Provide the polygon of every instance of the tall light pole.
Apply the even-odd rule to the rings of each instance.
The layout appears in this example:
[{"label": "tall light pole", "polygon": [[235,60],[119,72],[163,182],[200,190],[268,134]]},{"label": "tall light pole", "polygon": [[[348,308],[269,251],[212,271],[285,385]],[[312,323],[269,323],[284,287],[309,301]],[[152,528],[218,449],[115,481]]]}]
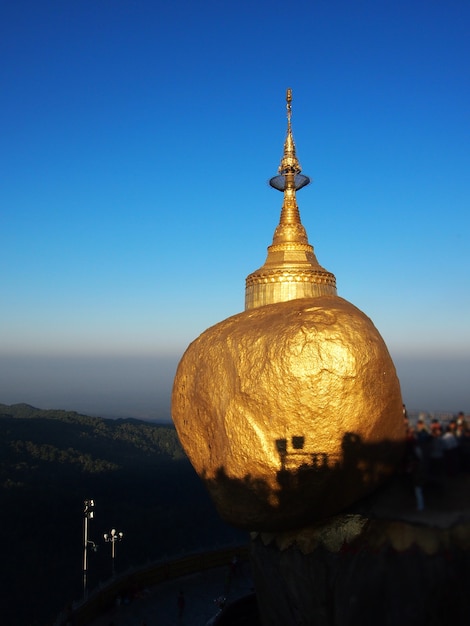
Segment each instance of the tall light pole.
[{"label": "tall light pole", "polygon": [[88,557],[88,545],[91,544],[96,545],[88,540],[88,520],[93,519],[94,515],[94,500],[84,500],[84,532],[83,555],[83,590],[84,598],[86,598],[87,590],[87,573],[88,563],[87,565]]},{"label": "tall light pole", "polygon": [[112,564],[112,574],[114,577],[115,571],[115,546],[116,542],[123,540],[123,532],[118,532],[113,528],[110,532],[110,534],[104,533],[104,538],[105,542],[111,542]]}]

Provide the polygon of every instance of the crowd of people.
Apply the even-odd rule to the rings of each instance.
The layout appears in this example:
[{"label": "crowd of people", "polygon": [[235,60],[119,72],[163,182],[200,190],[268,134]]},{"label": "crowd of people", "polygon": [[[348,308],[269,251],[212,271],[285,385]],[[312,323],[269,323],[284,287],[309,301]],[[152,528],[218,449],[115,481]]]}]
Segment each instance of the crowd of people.
[{"label": "crowd of people", "polygon": [[407,448],[405,467],[406,471],[411,474],[416,498],[416,506],[419,511],[424,510],[424,502],[423,487],[427,484],[438,484],[447,477],[451,478],[461,472],[470,472],[470,420],[462,411],[456,416],[446,422],[442,422],[436,418],[427,419],[421,415],[414,424],[409,419],[405,405],[403,405],[403,413],[406,432]]}]

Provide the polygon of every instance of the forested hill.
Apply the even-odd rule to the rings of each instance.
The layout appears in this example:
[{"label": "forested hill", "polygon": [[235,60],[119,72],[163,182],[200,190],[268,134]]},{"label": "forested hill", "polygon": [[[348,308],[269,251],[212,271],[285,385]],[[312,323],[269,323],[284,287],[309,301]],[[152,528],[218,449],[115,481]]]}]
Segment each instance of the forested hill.
[{"label": "forested hill", "polygon": [[94,473],[122,469],[130,466],[135,468],[137,457],[139,466],[147,465],[154,467],[172,461],[182,460],[185,456],[172,425],[160,425],[132,419],[121,419],[115,420],[81,415],[75,412],[59,410],[42,410],[26,404],[5,405],[0,403],[0,485],[5,480],[12,480],[14,476],[21,477],[21,469],[36,467],[40,463],[58,463],[82,472]]},{"label": "forested hill", "polygon": [[89,526],[89,539],[97,544],[98,551],[89,555],[89,588],[93,588],[111,575],[110,545],[103,542],[103,534],[114,528],[124,533],[124,540],[117,546],[116,567],[117,572],[163,557],[245,540],[246,536],[221,522],[203,486],[182,450],[173,425],[163,425],[131,419],[104,419],[61,410],[43,410],[24,404],[9,405],[0,404],[0,535],[2,543],[2,565],[0,569],[0,613],[3,623],[18,626],[50,624],[67,603],[80,598],[82,593],[83,517],[84,499],[95,499],[95,515]]}]

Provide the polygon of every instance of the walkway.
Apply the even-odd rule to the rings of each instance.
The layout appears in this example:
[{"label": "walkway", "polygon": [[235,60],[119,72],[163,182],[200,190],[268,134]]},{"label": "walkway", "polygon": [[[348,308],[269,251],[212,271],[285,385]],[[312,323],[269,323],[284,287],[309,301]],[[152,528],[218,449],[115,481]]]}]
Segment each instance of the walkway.
[{"label": "walkway", "polygon": [[[167,581],[145,591],[140,598],[135,599],[129,603],[122,603],[92,622],[89,626],[206,626],[218,612],[217,599],[225,597],[229,603],[253,591],[250,566],[248,562],[240,562],[237,566],[235,573],[231,576],[229,566],[220,567],[193,574],[177,579]],[[184,607],[179,617],[178,599],[181,591],[184,597]]]}]

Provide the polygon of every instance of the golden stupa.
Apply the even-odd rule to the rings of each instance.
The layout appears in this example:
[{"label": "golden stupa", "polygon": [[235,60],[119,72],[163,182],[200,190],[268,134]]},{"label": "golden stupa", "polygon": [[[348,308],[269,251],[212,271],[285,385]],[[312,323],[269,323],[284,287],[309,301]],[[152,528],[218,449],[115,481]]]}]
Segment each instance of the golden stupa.
[{"label": "golden stupa", "polygon": [[208,329],[188,347],[178,366],[172,394],[172,416],[181,442],[198,474],[205,483],[221,516],[230,523],[249,530],[295,530],[339,512],[373,490],[394,470],[402,455],[404,436],[400,387],[393,363],[383,340],[370,319],[352,304],[336,295],[335,275],[320,267],[301,221],[295,193],[310,181],[301,172],[291,129],[291,89],[287,93],[287,133],[279,173],[269,184],[283,192],[284,199],[280,219],[264,265],[246,278],[246,310],[223,321]]},{"label": "golden stupa", "polygon": [[310,179],[301,174],[301,167],[296,155],[296,150],[291,127],[291,110],[292,94],[290,89],[287,89],[287,116],[288,124],[283,156],[279,168],[279,174],[270,180],[270,186],[284,192],[284,199],[279,224],[275,231],[272,245],[268,247],[267,259],[262,267],[248,276],[246,280],[245,305],[246,310],[264,305],[296,299],[324,295],[336,295],[336,277],[319,265],[300,219],[300,215],[296,199],[296,191],[309,184]]}]

